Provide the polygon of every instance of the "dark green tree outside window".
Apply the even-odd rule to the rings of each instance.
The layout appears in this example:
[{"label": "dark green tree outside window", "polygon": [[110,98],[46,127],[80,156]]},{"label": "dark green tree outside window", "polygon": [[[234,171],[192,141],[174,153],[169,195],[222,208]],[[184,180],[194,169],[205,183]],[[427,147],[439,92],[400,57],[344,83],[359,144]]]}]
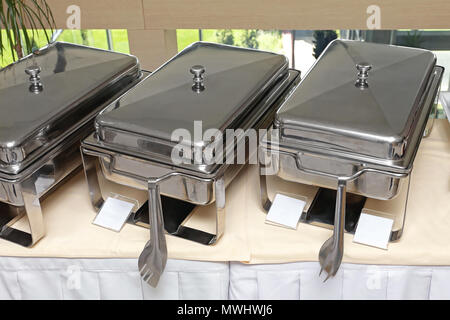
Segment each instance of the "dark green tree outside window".
[{"label": "dark green tree outside window", "polygon": [[234,36],[232,30],[228,29],[220,29],[222,30],[217,30],[216,35],[217,38],[219,42],[225,44],[229,45],[233,45],[235,44],[234,40]]},{"label": "dark green tree outside window", "polygon": [[332,30],[315,30],[313,34],[313,38],[314,38],[313,42],[315,46],[314,47],[313,56],[317,59],[330,42],[337,38],[337,34],[336,31]]},{"label": "dark green tree outside window", "polygon": [[257,49],[259,46],[259,42],[258,44],[257,37],[258,32],[256,29],[253,29],[249,30],[245,30],[245,31],[242,38],[242,45],[248,48],[252,48]]}]

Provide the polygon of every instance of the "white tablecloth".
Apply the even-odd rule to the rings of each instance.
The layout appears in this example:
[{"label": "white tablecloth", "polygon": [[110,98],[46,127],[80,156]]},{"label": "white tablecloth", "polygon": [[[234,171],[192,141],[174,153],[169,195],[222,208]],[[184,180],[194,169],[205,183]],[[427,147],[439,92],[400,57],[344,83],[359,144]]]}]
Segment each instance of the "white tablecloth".
[{"label": "white tablecloth", "polygon": [[266,265],[247,265],[240,263],[201,262],[197,261],[169,260],[159,286],[155,289],[142,282],[139,276],[136,259],[81,259],[0,257],[0,299],[7,299],[450,299],[450,267],[379,266],[369,265],[343,264],[336,277],[324,283],[318,278],[319,266],[317,262],[306,262]]}]

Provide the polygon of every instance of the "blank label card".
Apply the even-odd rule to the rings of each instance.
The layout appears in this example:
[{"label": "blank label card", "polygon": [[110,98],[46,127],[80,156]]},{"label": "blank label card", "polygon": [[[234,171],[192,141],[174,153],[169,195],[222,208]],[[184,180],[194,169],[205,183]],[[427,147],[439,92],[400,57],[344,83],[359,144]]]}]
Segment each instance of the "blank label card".
[{"label": "blank label card", "polygon": [[126,222],[135,204],[129,202],[109,197],[104,203],[101,209],[94,220],[93,224],[112,230],[118,232],[122,229],[123,226]]},{"label": "blank label card", "polygon": [[360,217],[354,237],[352,242],[355,242],[383,249],[387,249],[388,244],[390,237],[394,221],[390,219],[373,215],[362,213]]},{"label": "blank label card", "polygon": [[279,226],[286,227],[293,229],[296,229],[300,218],[304,208],[307,202],[301,200],[290,197],[280,194],[276,194],[275,198],[269,211],[266,217],[266,222],[274,224]]}]

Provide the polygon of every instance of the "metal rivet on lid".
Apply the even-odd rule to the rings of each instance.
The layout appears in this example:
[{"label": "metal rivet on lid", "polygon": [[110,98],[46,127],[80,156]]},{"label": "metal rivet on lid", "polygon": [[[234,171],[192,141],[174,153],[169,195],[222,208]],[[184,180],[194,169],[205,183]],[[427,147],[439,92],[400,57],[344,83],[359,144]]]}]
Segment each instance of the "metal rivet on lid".
[{"label": "metal rivet on lid", "polygon": [[195,65],[190,68],[190,72],[194,75],[193,81],[192,90],[198,93],[204,90],[205,89],[204,82],[205,67],[200,65]]},{"label": "metal rivet on lid", "polygon": [[358,88],[363,89],[367,88],[369,85],[367,80],[369,75],[368,72],[372,69],[372,65],[366,62],[361,62],[356,65],[356,69],[358,70],[356,83],[355,84]]}]

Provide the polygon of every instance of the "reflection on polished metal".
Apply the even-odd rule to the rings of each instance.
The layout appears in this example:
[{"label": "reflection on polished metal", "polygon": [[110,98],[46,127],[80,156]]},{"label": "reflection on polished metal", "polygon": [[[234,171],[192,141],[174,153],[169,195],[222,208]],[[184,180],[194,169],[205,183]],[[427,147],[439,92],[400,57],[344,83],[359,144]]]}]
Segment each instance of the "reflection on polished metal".
[{"label": "reflection on polished metal", "polygon": [[41,72],[41,68],[37,66],[30,66],[25,69],[25,73],[29,75],[30,76],[29,81],[30,79],[31,84],[29,88],[29,91],[33,93],[38,94],[43,90],[43,86],[41,82],[40,83],[40,78],[39,73]]},{"label": "reflection on polished metal", "polygon": [[[281,130],[280,139],[286,145],[307,145],[314,149],[322,149],[326,152],[338,152],[344,155],[364,157],[389,167],[406,168],[411,163],[421,137],[417,132],[422,130],[424,119],[428,114],[432,105],[433,98],[439,87],[442,68],[436,66],[436,57],[432,52],[425,50],[355,41],[346,41],[334,40],[327,48],[289,99],[277,113],[275,121],[277,127]],[[355,90],[355,61],[370,61],[373,68],[370,72],[369,87],[363,90]],[[336,72],[330,72],[330,64],[335,67]],[[430,103],[424,103],[424,99],[431,99]]]},{"label": "reflection on polished metal", "polygon": [[[131,56],[67,43],[56,42],[0,70],[1,79],[0,86],[0,110],[1,114],[0,129],[0,174],[17,174],[44,154],[51,148],[61,143],[81,126],[95,118],[99,111],[98,107],[108,102],[112,95],[121,93],[127,89],[141,76],[139,66],[136,58]],[[31,61],[41,68],[40,76],[45,85],[45,89],[38,95],[24,94],[24,88],[30,83],[25,70]]]},{"label": "reflection on polished metal", "polygon": [[[121,152],[127,152],[148,160],[158,160],[165,163],[172,163],[172,151],[179,141],[171,141],[174,131],[181,128],[188,130],[192,139],[182,142],[193,150],[198,149],[204,151],[211,150],[222,141],[212,141],[196,135],[194,131],[194,121],[202,121],[203,132],[213,128],[225,134],[226,129],[247,129],[247,127],[240,127],[241,123],[249,123],[254,122],[268,111],[271,100],[277,97],[276,93],[288,87],[288,63],[286,57],[272,53],[209,43],[198,42],[188,47],[161,67],[127,95],[101,112],[96,121],[98,144],[104,147]],[[192,94],[192,79],[187,73],[194,63],[200,63],[207,71],[207,88],[199,94]],[[221,164],[191,163],[182,167],[204,174],[214,173]],[[249,110],[256,111],[249,114]]]},{"label": "reflection on polished metal", "polygon": [[199,93],[205,89],[204,84],[204,78],[205,68],[200,65],[196,65],[191,67],[190,72],[194,75],[192,88],[195,92]]},{"label": "reflection on polished metal", "polygon": [[[151,237],[138,261],[142,277],[151,285],[156,286],[164,267],[167,255],[162,229],[172,235],[207,245],[214,245],[224,232],[226,204],[225,189],[248,161],[250,155],[246,154],[245,163],[237,164],[235,150],[248,148],[249,143],[244,134],[231,141],[225,141],[224,151],[216,156],[235,160],[212,164],[200,163],[183,163],[175,165],[172,161],[171,154],[178,141],[171,141],[171,134],[176,129],[183,128],[191,133],[191,141],[182,141],[192,148],[205,149],[213,143],[221,142],[196,137],[193,130],[195,121],[202,121],[204,131],[213,128],[223,132],[227,129],[239,128],[243,130],[268,128],[272,123],[276,110],[285,100],[293,87],[299,82],[299,72],[287,68],[287,61],[284,56],[261,51],[201,42],[192,45],[165,64],[132,90],[103,110],[96,120],[96,132],[82,142],[82,155],[92,203],[97,211],[110,191],[120,195],[126,187],[148,192],[149,198],[148,209]],[[194,205],[207,205],[215,203],[216,224],[214,233],[189,227],[185,223]],[[192,94],[192,77],[186,77],[186,70],[192,70],[197,84],[208,69],[207,88],[199,94]],[[164,204],[160,196],[165,196],[165,202],[172,200],[188,204],[178,211],[163,210]],[[142,218],[133,220],[141,225]],[[133,212],[142,212],[138,207]],[[139,207],[145,205],[139,201]]]},{"label": "reflection on polished metal", "polygon": [[[436,61],[434,54],[427,50],[390,46],[363,42],[334,40],[327,48],[303,80],[277,112],[274,127],[279,130],[279,141],[270,141],[270,131],[259,146],[260,157],[271,158],[271,170],[285,180],[338,190],[336,200],[334,234],[322,247],[319,258],[322,267],[331,277],[338,271],[343,252],[342,234],[345,217],[344,195],[348,192],[375,199],[388,200],[397,196],[402,179],[409,177],[413,164],[431,109],[435,103],[444,68],[435,65]],[[267,211],[271,204],[267,194],[266,177],[260,177],[261,205]],[[391,233],[391,240],[397,240],[401,235],[403,224]],[[356,86],[364,90],[355,90],[355,62],[359,71]],[[330,66],[335,66],[334,72],[330,72]],[[367,60],[371,63],[359,63]]]},{"label": "reflection on polished metal", "polygon": [[[80,141],[94,130],[93,121],[99,111],[117,98],[139,80],[141,75],[139,66],[135,57],[66,43],[55,42],[0,70],[0,151],[0,238],[14,242],[23,246],[30,247],[37,243],[45,234],[41,205],[41,200],[82,164],[79,149]],[[29,226],[29,233],[14,228],[14,223],[26,215]],[[28,86],[33,95],[26,92]],[[45,84],[45,89],[41,82],[41,77]]]}]

